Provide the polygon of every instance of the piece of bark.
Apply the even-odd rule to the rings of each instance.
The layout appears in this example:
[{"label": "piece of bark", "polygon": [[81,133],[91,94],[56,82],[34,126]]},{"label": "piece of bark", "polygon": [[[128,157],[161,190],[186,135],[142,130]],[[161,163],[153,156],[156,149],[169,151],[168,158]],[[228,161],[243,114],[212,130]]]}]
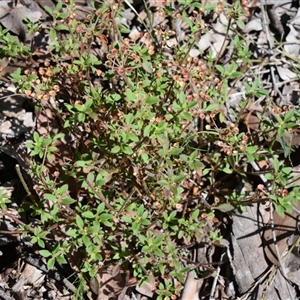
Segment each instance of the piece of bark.
[{"label": "piece of bark", "polygon": [[184,289],[182,293],[181,299],[199,299],[198,294],[200,288],[203,283],[203,279],[199,279],[197,275],[195,270],[190,270],[192,271],[189,271],[185,282]]},{"label": "piece of bark", "polygon": [[[271,283],[267,288],[265,294],[265,298],[256,298],[259,299],[269,299],[288,300],[292,300],[296,299],[296,294],[294,289],[290,286],[288,287],[289,283],[287,281],[282,275],[280,271],[277,271],[277,272],[274,278],[271,282]],[[268,285],[268,283],[265,284]]]},{"label": "piece of bark", "polygon": [[[233,259],[233,264],[235,278],[240,294],[248,295],[247,299],[295,299],[295,290],[290,286],[288,287],[287,279],[283,277],[281,273],[278,269],[274,277],[268,271],[270,267],[267,262],[264,251],[274,248],[274,246],[269,238],[269,246],[261,242],[264,237],[264,227],[267,223],[263,221],[267,216],[262,208],[256,204],[253,207],[247,207],[247,212],[241,213],[235,212],[232,218],[233,220],[232,231],[234,236],[232,237]],[[286,234],[290,237],[295,231],[295,218],[288,216],[280,220],[278,215],[274,213],[274,220],[277,225],[277,234],[279,234],[280,246],[284,251],[288,246]],[[295,265],[295,258],[291,257],[284,265],[286,271],[287,278],[297,284],[299,280],[299,274],[293,272],[299,272],[298,268],[300,263]],[[265,236],[270,236],[270,227],[265,230]],[[274,260],[274,264],[278,262],[271,255],[270,259]],[[284,232],[288,229],[288,233]]]},{"label": "piece of bark", "polygon": [[256,281],[265,271],[268,267],[264,257],[264,254],[261,242],[261,237],[262,229],[261,227],[262,223],[260,219],[259,211],[257,205],[247,207],[247,211],[243,213],[240,213],[236,211],[232,217],[233,222],[232,229],[233,234],[232,238],[233,256],[233,264],[236,281],[240,292],[244,293],[249,290]]},{"label": "piece of bark", "polygon": [[[275,211],[273,214],[274,229],[276,237],[277,244],[280,255],[282,255],[288,247],[288,243],[287,242],[289,237],[298,232],[297,227],[299,223],[299,218],[298,213],[295,212],[286,214],[284,217],[279,216]],[[271,226],[270,222],[265,226],[265,231],[263,235],[263,241],[265,248],[265,253],[268,260],[274,265],[279,266],[279,263],[273,238],[273,230]]]}]

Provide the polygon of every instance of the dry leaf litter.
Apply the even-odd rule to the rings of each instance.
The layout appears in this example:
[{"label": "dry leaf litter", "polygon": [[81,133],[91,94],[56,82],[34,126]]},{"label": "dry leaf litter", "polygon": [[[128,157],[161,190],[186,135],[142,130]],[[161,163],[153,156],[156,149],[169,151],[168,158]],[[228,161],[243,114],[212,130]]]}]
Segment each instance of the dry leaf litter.
[{"label": "dry leaf litter", "polygon": [[[47,271],[45,261],[33,252],[29,241],[22,238],[15,225],[24,223],[16,210],[18,203],[26,194],[14,169],[15,163],[20,165],[26,179],[26,171],[29,166],[27,152],[24,145],[30,139],[34,129],[42,134],[50,131],[59,132],[60,128],[55,119],[51,105],[45,109],[43,114],[38,114],[31,99],[16,92],[8,77],[17,67],[28,68],[25,61],[16,62],[2,61],[0,95],[0,140],[1,144],[0,171],[1,190],[14,200],[16,207],[12,207],[6,212],[1,212],[0,254],[1,256],[0,299],[74,299],[75,289],[69,276],[73,271],[64,268]],[[216,247],[204,241],[188,253],[192,265],[199,266],[188,273],[181,299],[185,300],[200,299],[293,299],[299,298],[300,273],[300,258],[297,249],[285,256],[281,266],[284,270],[275,274],[271,284],[267,279],[272,269],[269,264],[279,265],[277,257],[268,213],[265,206],[255,204],[247,207],[246,212],[234,211],[229,219],[227,212],[232,208],[224,206],[218,214],[219,223],[208,222],[206,230],[215,229],[218,225],[223,237],[222,247]],[[299,80],[294,68],[299,68],[300,40],[300,10],[298,1],[265,0],[245,2],[249,10],[249,16],[244,18],[245,27],[243,31],[259,63],[255,65],[251,71],[260,77],[263,87],[270,90],[270,95],[277,107],[292,106],[299,106]],[[43,6],[55,7],[56,2],[51,0],[25,0],[13,2],[4,0],[0,2],[0,23],[26,43],[33,38],[34,42],[33,47],[41,52],[41,58],[33,63],[35,68],[43,64],[43,55],[47,56],[44,45],[48,43],[46,36],[30,37],[21,19],[26,17],[33,21],[49,17]],[[106,271],[97,275],[93,289],[97,295],[96,299],[143,300],[152,299],[155,279],[150,277],[148,282],[141,286],[126,283],[118,270],[118,266],[112,266]],[[212,17],[206,24],[208,29],[205,34],[196,38],[196,46],[189,51],[190,57],[200,57],[209,50],[222,61],[225,67],[232,54],[225,49],[232,44],[234,32],[226,30],[229,20],[221,13]],[[300,229],[298,213],[293,213],[282,219],[274,213],[274,221],[278,247],[281,255],[285,255],[289,246],[296,239]],[[147,15],[141,3],[134,1],[133,5],[127,6],[123,18],[118,20],[131,30],[129,37],[132,38],[141,32],[139,25],[134,17],[138,13],[139,19],[148,22]],[[267,100],[263,97],[248,106],[245,118],[245,126],[249,132],[257,130],[262,114],[271,115],[276,113],[272,107],[266,112],[261,103]],[[235,123],[234,115],[229,114],[231,110],[238,111],[240,102],[245,94],[242,81],[252,82],[253,76],[249,71],[232,86],[227,103],[227,115]],[[177,18],[175,28],[174,37],[169,39],[164,51],[167,59],[173,60],[172,47],[186,40],[189,34],[185,23]],[[73,157],[66,141],[58,141],[59,154],[50,168],[54,172],[62,162],[62,157]],[[83,19],[94,10],[89,0],[77,2],[78,17]],[[166,30],[171,29],[169,21],[157,11],[153,10],[152,21],[154,26],[165,26]],[[300,141],[298,132],[293,132],[288,138],[293,146],[298,146]],[[284,36],[284,51],[276,47],[276,35]],[[151,7],[158,8],[163,5],[161,1],[148,0],[147,4]],[[256,168],[260,170],[271,165],[272,161],[258,162]],[[295,177],[299,174],[299,160],[295,159],[294,167]],[[101,46],[95,45],[95,53],[101,53]],[[245,182],[239,182],[240,189],[245,189]],[[194,92],[199,93],[198,87],[194,86]],[[77,253],[69,261],[76,260]],[[93,299],[91,295],[86,295],[87,299]],[[49,26],[45,20],[44,27]],[[299,149],[295,152],[299,157]],[[206,85],[214,84],[207,81]]]}]

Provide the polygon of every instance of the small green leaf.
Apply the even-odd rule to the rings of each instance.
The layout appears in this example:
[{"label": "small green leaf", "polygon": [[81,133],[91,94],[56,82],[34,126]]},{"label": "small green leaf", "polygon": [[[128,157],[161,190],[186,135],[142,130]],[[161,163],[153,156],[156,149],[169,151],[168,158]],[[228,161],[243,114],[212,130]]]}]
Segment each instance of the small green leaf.
[{"label": "small green leaf", "polygon": [[177,211],[172,211],[168,217],[169,220],[173,220],[177,214]]},{"label": "small green leaf", "polygon": [[161,134],[157,136],[157,139],[162,146],[168,148],[169,148],[169,137],[168,139],[167,135],[163,134]]},{"label": "small green leaf", "polygon": [[215,207],[212,208],[215,209],[225,213],[231,211],[235,209],[235,207],[228,203],[223,203],[225,204],[221,204]]},{"label": "small green leaf", "polygon": [[185,104],[186,102],[186,97],[184,92],[182,91],[180,91],[178,97],[179,101],[181,104]]},{"label": "small green leaf", "polygon": [[128,101],[133,102],[135,102],[136,98],[137,98],[136,93],[135,93],[130,89],[126,89],[125,94],[126,97]]},{"label": "small green leaf", "polygon": [[91,183],[93,183],[95,179],[95,175],[93,171],[91,171],[87,176],[87,181]]},{"label": "small green leaf", "polygon": [[51,41],[55,41],[56,39],[56,31],[53,27],[51,28],[50,29],[49,33],[50,39]]},{"label": "small green leaf", "polygon": [[273,165],[275,172],[278,172],[279,171],[280,163],[277,157],[274,157],[273,160]]},{"label": "small green leaf", "polygon": [[294,208],[293,207],[290,203],[285,203],[284,206],[284,210],[289,213],[291,213],[292,212]]},{"label": "small green leaf", "polygon": [[59,255],[61,256],[57,256],[57,258],[56,258],[58,263],[63,264],[67,264],[67,261],[63,255]]},{"label": "small green leaf", "polygon": [[222,74],[224,74],[225,70],[224,67],[220,65],[216,65],[216,69]]},{"label": "small green leaf", "polygon": [[200,211],[201,210],[197,209],[192,213],[191,218],[193,220],[197,219],[200,213]]},{"label": "small green leaf", "polygon": [[82,213],[82,216],[86,218],[90,218],[91,219],[95,217],[93,213],[90,211],[86,211]]},{"label": "small green leaf", "polygon": [[104,211],[105,205],[104,203],[100,203],[97,208],[97,214],[100,214]]},{"label": "small green leaf", "polygon": [[228,168],[230,167],[228,166],[225,167],[221,170],[227,174],[232,174],[232,170]]},{"label": "small green leaf", "polygon": [[147,153],[143,153],[142,152],[141,157],[146,164],[150,163],[149,162],[149,157]]},{"label": "small green leaf", "polygon": [[258,88],[257,93],[259,96],[268,95],[269,93],[269,91],[265,89],[259,89]]},{"label": "small green leaf", "polygon": [[164,256],[164,254],[161,249],[155,247],[153,250],[154,254],[160,257]]},{"label": "small green leaf", "polygon": [[57,12],[61,11],[63,3],[62,2],[58,2],[55,7],[55,12]]},{"label": "small green leaf", "polygon": [[283,207],[281,205],[277,205],[275,202],[275,210],[279,216],[284,217],[284,212],[285,212]]},{"label": "small green leaf", "polygon": [[49,270],[53,269],[55,262],[54,258],[52,258],[48,260],[47,265],[48,270]]},{"label": "small green leaf", "polygon": [[124,215],[123,217],[122,215],[122,220],[128,223],[132,223],[132,218],[129,216]]},{"label": "small green leaf", "polygon": [[177,175],[173,177],[173,181],[176,183],[178,183],[182,181],[186,178],[186,175],[182,174],[183,175]]},{"label": "small green leaf", "polygon": [[69,229],[66,233],[66,235],[73,237],[76,237],[77,235],[77,230],[75,229]]},{"label": "small green leaf", "polygon": [[63,24],[58,24],[56,27],[57,29],[62,30],[69,31],[69,29],[67,25]]},{"label": "small green leaf", "polygon": [[53,11],[49,6],[45,6],[42,8],[44,8],[46,12],[50,15],[53,15]]},{"label": "small green leaf", "polygon": [[64,198],[62,201],[62,203],[66,205],[70,205],[76,202],[77,201],[71,198]]},{"label": "small green leaf", "polygon": [[141,220],[141,224],[145,226],[147,226],[151,225],[151,222],[147,219],[145,218]]},{"label": "small green leaf", "polygon": [[197,105],[199,102],[197,101],[191,101],[193,102],[189,102],[187,106],[188,109],[190,109]]},{"label": "small green leaf", "polygon": [[144,135],[145,137],[149,137],[152,127],[152,125],[150,124],[148,125],[144,128],[143,136]]},{"label": "small green leaf", "polygon": [[144,60],[142,64],[143,69],[147,72],[151,74],[152,72],[153,74],[153,70],[152,65],[149,61]]},{"label": "small green leaf", "polygon": [[33,138],[35,142],[39,142],[40,138],[39,134],[37,134],[39,133],[35,131],[33,134]]},{"label": "small green leaf", "polygon": [[86,235],[85,234],[82,238],[82,240],[85,246],[88,247],[91,245],[91,241],[89,237]]},{"label": "small green leaf", "polygon": [[273,180],[274,179],[274,175],[270,173],[267,173],[264,175],[267,180]]},{"label": "small green leaf", "polygon": [[59,188],[58,191],[60,194],[63,194],[67,192],[69,188],[68,184],[65,184]]},{"label": "small green leaf", "polygon": [[175,117],[171,114],[165,114],[165,116],[164,116],[167,121],[169,121]]},{"label": "small green leaf", "polygon": [[102,213],[99,218],[101,221],[109,220],[112,219],[112,215],[108,213]]},{"label": "small green leaf", "polygon": [[180,115],[181,118],[186,120],[191,121],[193,120],[193,116],[188,112],[182,112]]},{"label": "small green leaf", "polygon": [[290,110],[285,114],[284,119],[284,120],[286,123],[290,121],[293,117],[295,113],[295,111],[296,110],[292,109]]},{"label": "small green leaf", "polygon": [[51,194],[45,193],[44,196],[44,198],[52,202],[54,202],[58,199],[57,198],[56,196]]},{"label": "small green leaf", "polygon": [[178,155],[185,149],[181,147],[177,148],[173,148],[170,153],[170,154],[176,156],[174,155]]},{"label": "small green leaf", "polygon": [[180,111],[182,108],[180,105],[175,102],[172,104],[172,109],[176,112]]},{"label": "small green leaf", "polygon": [[122,152],[126,154],[129,155],[133,154],[133,150],[128,146],[124,146],[122,150],[124,151]]},{"label": "small green leaf", "polygon": [[230,74],[230,78],[232,79],[241,77],[242,75],[243,77],[243,73],[239,72],[232,72],[234,73]]},{"label": "small green leaf", "polygon": [[258,147],[256,146],[251,146],[247,147],[246,153],[247,152],[248,152],[252,154],[254,154],[258,149]]},{"label": "small green leaf", "polygon": [[111,152],[114,153],[119,153],[121,149],[120,146],[116,146],[112,148]]},{"label": "small green leaf", "polygon": [[178,239],[181,239],[184,235],[185,234],[184,231],[181,230],[178,232],[178,236],[177,234]]},{"label": "small green leaf", "polygon": [[283,174],[284,172],[284,175],[288,175],[292,172],[292,168],[290,167],[283,167],[281,170]]},{"label": "small green leaf", "polygon": [[203,177],[204,176],[208,174],[211,170],[210,168],[205,168],[202,172]]},{"label": "small green leaf", "polygon": [[34,143],[32,142],[28,142],[24,145],[26,145],[26,147],[32,149],[30,148],[34,148]]},{"label": "small green leaf", "polygon": [[291,149],[292,148],[288,145],[287,144],[283,136],[280,136],[279,139],[281,145],[284,151],[284,157],[286,158],[290,155]]},{"label": "small green leaf", "polygon": [[106,180],[102,178],[102,177],[98,175],[96,179],[96,186],[100,187],[104,185],[105,183],[106,185]]},{"label": "small green leaf", "polygon": [[84,113],[80,113],[76,116],[78,117],[78,121],[84,123],[86,117]]},{"label": "small green leaf", "polygon": [[146,99],[146,103],[149,104],[155,104],[159,102],[159,99],[156,97],[150,97]]},{"label": "small green leaf", "polygon": [[143,253],[149,253],[150,251],[150,250],[149,246],[143,246],[141,250]]},{"label": "small green leaf", "polygon": [[153,240],[153,244],[155,245],[159,245],[163,239],[165,237],[163,236],[165,235],[161,234],[159,235]]},{"label": "small green leaf", "polygon": [[208,105],[205,109],[205,112],[210,112],[215,110],[219,108],[219,104],[212,104]]},{"label": "small green leaf", "polygon": [[245,155],[246,153],[247,158],[249,161],[250,162],[254,162],[255,158],[254,157],[251,153],[246,152]]},{"label": "small green leaf", "polygon": [[50,251],[46,250],[40,250],[39,252],[41,256],[45,257],[46,258],[52,256],[52,253]]},{"label": "small green leaf", "polygon": [[245,27],[245,25],[243,21],[239,19],[237,19],[236,22],[237,25],[242,31]]},{"label": "small green leaf", "polygon": [[78,215],[76,215],[76,222],[77,226],[81,229],[83,229],[84,225],[83,219]]},{"label": "small green leaf", "polygon": [[129,140],[133,142],[138,142],[139,140],[138,136],[136,134],[132,133],[129,132],[128,135]]},{"label": "small green leaf", "polygon": [[42,248],[45,248],[45,244],[43,240],[39,239],[38,238],[38,242],[37,240],[39,246]]}]

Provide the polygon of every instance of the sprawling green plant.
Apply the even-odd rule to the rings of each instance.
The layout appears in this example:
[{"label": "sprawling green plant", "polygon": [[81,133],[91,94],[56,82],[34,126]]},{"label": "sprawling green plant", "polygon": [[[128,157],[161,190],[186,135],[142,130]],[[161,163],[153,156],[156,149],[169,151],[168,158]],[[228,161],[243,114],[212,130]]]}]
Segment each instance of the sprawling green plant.
[{"label": "sprawling green plant", "polygon": [[[30,173],[40,198],[23,207],[41,220],[29,234],[40,249],[40,254],[47,258],[49,270],[57,263],[70,263],[81,279],[78,297],[89,287],[84,284],[110,264],[118,264],[121,270],[144,282],[151,274],[157,279],[156,292],[158,299],[179,295],[188,270],[193,267],[189,262],[187,249],[207,236],[215,246],[221,245],[222,240],[218,230],[208,233],[205,225],[215,220],[216,210],[227,211],[255,200],[259,202],[261,195],[249,189],[239,190],[236,185],[227,186],[227,180],[247,181],[247,167],[250,163],[273,158],[274,164],[265,176],[272,184],[272,189],[266,190],[263,199],[272,199],[279,214],[291,208],[290,200],[300,192],[295,186],[292,191],[283,190],[291,176],[291,168],[280,165],[278,157],[282,153],[274,147],[276,136],[281,137],[299,122],[299,115],[294,109],[270,120],[261,118],[261,139],[273,139],[271,143],[265,144],[255,141],[249,132],[240,130],[248,100],[265,95],[267,91],[259,87],[259,80],[255,77],[252,85],[245,83],[246,95],[240,106],[240,113],[234,112],[237,121],[235,125],[226,116],[226,103],[232,83],[243,75],[243,69],[251,64],[251,53],[240,35],[235,37],[233,45],[233,60],[224,67],[210,52],[201,59],[189,57],[189,51],[195,44],[194,35],[173,49],[174,60],[168,58],[164,48],[172,32],[158,31],[151,23],[145,25],[147,31],[133,39],[127,38],[128,28],[116,22],[116,16],[122,16],[122,5],[105,2],[95,5],[95,13],[84,22],[76,19],[74,0],[69,5],[57,4],[49,32],[51,42],[47,49],[51,54],[38,69],[19,70],[10,76],[18,90],[35,99],[41,113],[50,107],[57,120],[56,127],[44,134],[36,133],[27,145],[33,158]],[[205,5],[191,1],[180,1],[180,11],[168,4],[160,11],[172,19],[181,18],[188,24],[191,33],[204,33],[206,29],[197,18],[189,18],[189,10],[206,15],[222,8],[230,18],[229,26],[244,27],[239,18],[244,12],[238,1],[232,6]],[[3,29],[0,35],[0,42],[8,46],[0,53],[4,56],[32,55]],[[280,139],[284,156],[288,158],[292,150],[291,144]],[[64,138],[72,141],[66,156],[58,144]],[[0,200],[2,210],[9,204],[4,195]],[[65,237],[54,242],[48,243],[53,235]],[[81,258],[75,262],[71,258],[75,255]],[[32,30],[39,27],[28,24]],[[243,64],[235,63],[239,58]],[[95,41],[99,46],[96,50]]]}]

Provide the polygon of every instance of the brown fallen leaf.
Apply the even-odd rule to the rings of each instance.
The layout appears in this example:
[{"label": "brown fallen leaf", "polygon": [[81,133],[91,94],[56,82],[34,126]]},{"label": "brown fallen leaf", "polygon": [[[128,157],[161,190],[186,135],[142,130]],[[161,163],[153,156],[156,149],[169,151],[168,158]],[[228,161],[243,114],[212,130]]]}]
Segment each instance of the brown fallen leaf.
[{"label": "brown fallen leaf", "polygon": [[112,264],[107,269],[102,271],[98,273],[97,278],[98,284],[99,284],[97,300],[101,300],[105,299],[110,300],[114,300],[116,299],[116,295],[120,293],[126,285],[124,276],[119,272],[119,268]]},{"label": "brown fallen leaf", "polygon": [[[283,218],[275,212],[273,214],[274,224],[274,228],[276,236],[277,244],[281,257],[288,247],[288,240],[292,235],[297,233],[297,227],[299,223],[300,217],[297,212],[287,213]],[[277,256],[275,244],[273,238],[273,234],[270,221],[269,221],[265,229],[263,236],[263,242],[266,258],[272,263],[277,266],[279,265],[278,257]],[[299,210],[300,202],[297,206],[298,211]]]},{"label": "brown fallen leaf", "polygon": [[156,290],[155,279],[153,275],[149,275],[148,277],[148,281],[144,281],[141,285],[137,285],[136,287],[136,291],[143,295],[151,298],[152,297],[155,290]]}]

